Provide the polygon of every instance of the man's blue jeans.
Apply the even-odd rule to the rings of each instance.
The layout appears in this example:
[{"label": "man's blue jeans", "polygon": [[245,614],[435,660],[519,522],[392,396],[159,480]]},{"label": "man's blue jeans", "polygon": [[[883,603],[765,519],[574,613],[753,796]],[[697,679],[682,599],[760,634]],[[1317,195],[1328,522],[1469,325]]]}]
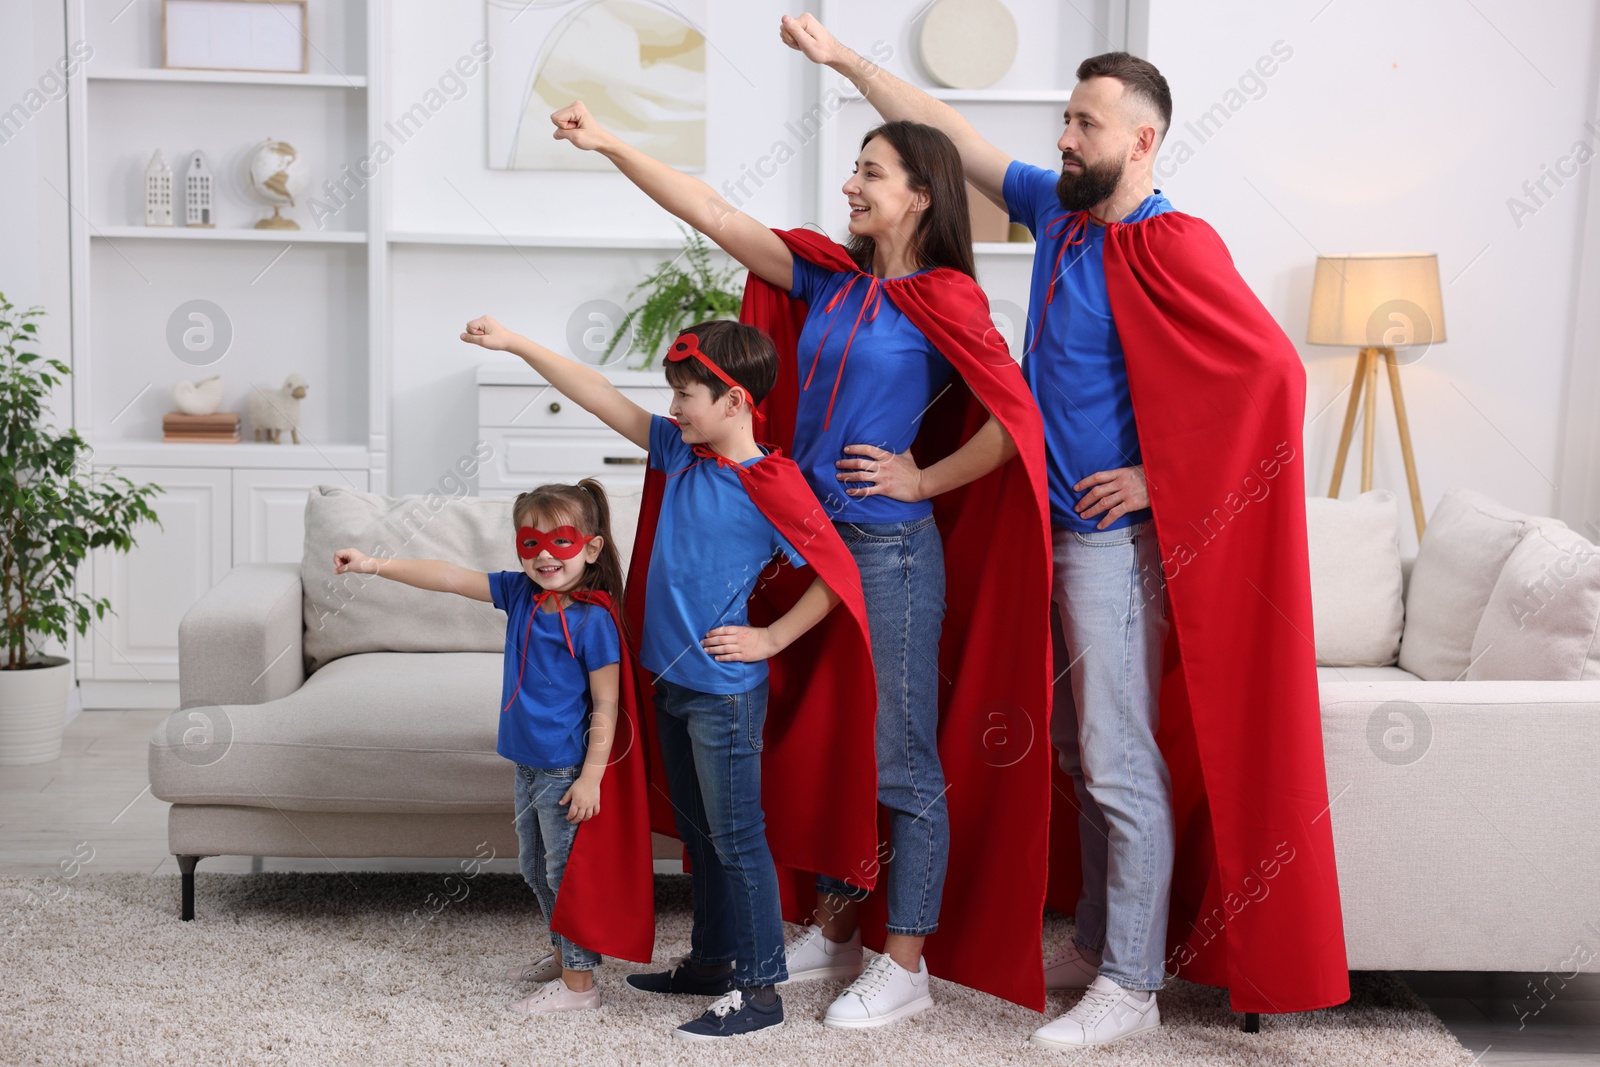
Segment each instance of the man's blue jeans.
[{"label": "man's blue jeans", "polygon": [[[945,570],[941,538],[932,515],[906,523],[835,525],[860,570],[877,683],[876,752],[879,800],[889,811],[891,828],[886,872],[888,933],[916,936],[931,934],[937,929],[948,855],[949,835],[945,782],[938,750],[938,656],[945,606]],[[865,891],[833,878],[819,877],[815,884],[821,892],[856,899],[864,899]],[[863,857],[865,867],[882,857]]]},{"label": "man's blue jeans", "polygon": [[[547,922],[551,920],[568,858],[581,825],[566,821],[567,808],[558,803],[575,781],[582,766],[559,768],[537,768],[516,764],[515,824],[519,839],[519,865],[524,878],[536,895]],[[600,955],[575,944],[551,928],[549,938],[565,969],[577,971],[593,970],[601,963]]]},{"label": "man's blue jeans", "polygon": [[1054,529],[1054,600],[1060,614],[1069,655],[1072,702],[1057,702],[1050,731],[1064,771],[1072,776],[1079,804],[1083,885],[1076,913],[1078,947],[1104,953],[1100,973],[1128,989],[1153,990],[1161,988],[1174,847],[1170,776],[1156,741],[1163,643],[1169,627],[1159,549],[1153,524],[1148,521],[1124,528],[1089,532]]},{"label": "man's blue jeans", "polygon": [[761,806],[760,765],[768,689],[766,681],[746,693],[730,695],[700,693],[659,678],[655,682],[656,727],[679,835],[689,855],[692,881],[691,963],[709,965],[735,961],[733,984],[741,988],[778,984],[787,978],[780,899],[775,868],[765,836],[764,814]]}]

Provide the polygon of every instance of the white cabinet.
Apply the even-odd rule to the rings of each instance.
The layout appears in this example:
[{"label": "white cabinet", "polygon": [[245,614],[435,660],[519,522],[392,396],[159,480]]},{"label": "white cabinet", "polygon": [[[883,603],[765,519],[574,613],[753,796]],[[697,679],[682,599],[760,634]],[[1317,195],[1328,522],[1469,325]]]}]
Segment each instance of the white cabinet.
[{"label": "white cabinet", "polygon": [[[312,486],[330,484],[367,490],[369,473],[365,469],[139,466],[117,463],[115,471],[138,484],[153,483],[163,488],[152,503],[163,525],[144,524],[135,531],[136,547],[127,554],[96,549],[88,569],[92,597],[109,599],[113,612],[93,621],[77,668],[85,708],[177,707],[178,626],[187,610],[234,566],[249,562],[298,562],[302,557],[305,503]],[[260,448],[240,452],[241,458],[260,459]]]}]

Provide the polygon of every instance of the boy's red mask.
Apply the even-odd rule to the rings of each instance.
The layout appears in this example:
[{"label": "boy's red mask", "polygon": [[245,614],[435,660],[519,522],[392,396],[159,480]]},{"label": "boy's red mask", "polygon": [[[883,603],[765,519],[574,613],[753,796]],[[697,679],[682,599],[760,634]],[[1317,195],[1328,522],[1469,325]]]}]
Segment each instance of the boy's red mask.
[{"label": "boy's red mask", "polygon": [[[705,354],[700,347],[698,336],[690,331],[678,336],[669,348],[665,358],[671,362],[678,362],[691,358],[697,359],[730,388],[743,388]],[[747,388],[744,395],[750,404],[755,422],[765,422],[765,415],[751,402]]]},{"label": "boy's red mask", "polygon": [[573,558],[582,552],[585,546],[595,535],[584,535],[574,526],[564,525],[547,532],[528,526],[519,526],[516,536],[516,546],[519,557],[523,559],[533,559],[546,550],[556,559],[565,561]]}]

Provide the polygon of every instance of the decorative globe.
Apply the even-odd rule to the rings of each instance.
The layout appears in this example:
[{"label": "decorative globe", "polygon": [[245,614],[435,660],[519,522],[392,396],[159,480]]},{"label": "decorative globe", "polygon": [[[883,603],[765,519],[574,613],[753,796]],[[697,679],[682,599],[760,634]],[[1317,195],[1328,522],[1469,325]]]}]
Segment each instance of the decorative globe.
[{"label": "decorative globe", "polygon": [[245,157],[244,184],[253,197],[273,207],[273,215],[256,223],[256,228],[271,229],[300,229],[299,223],[281,215],[281,206],[294,206],[297,199],[304,194],[308,184],[306,173],[295,149],[287,143],[269,138],[248,151]]}]

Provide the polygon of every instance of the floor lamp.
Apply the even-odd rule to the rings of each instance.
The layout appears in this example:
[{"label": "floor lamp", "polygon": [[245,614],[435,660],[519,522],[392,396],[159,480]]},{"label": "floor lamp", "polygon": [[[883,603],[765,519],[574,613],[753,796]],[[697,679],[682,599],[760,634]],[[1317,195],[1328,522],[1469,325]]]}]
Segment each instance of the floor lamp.
[{"label": "floor lamp", "polygon": [[1400,377],[1400,364],[1416,362],[1431,345],[1446,340],[1436,254],[1397,254],[1334,255],[1317,257],[1307,337],[1308,344],[1357,347],[1359,352],[1328,496],[1338,497],[1359,406],[1363,412],[1361,492],[1371,490],[1379,364],[1387,369],[1414,518],[1419,540],[1424,530],[1425,520]]}]

